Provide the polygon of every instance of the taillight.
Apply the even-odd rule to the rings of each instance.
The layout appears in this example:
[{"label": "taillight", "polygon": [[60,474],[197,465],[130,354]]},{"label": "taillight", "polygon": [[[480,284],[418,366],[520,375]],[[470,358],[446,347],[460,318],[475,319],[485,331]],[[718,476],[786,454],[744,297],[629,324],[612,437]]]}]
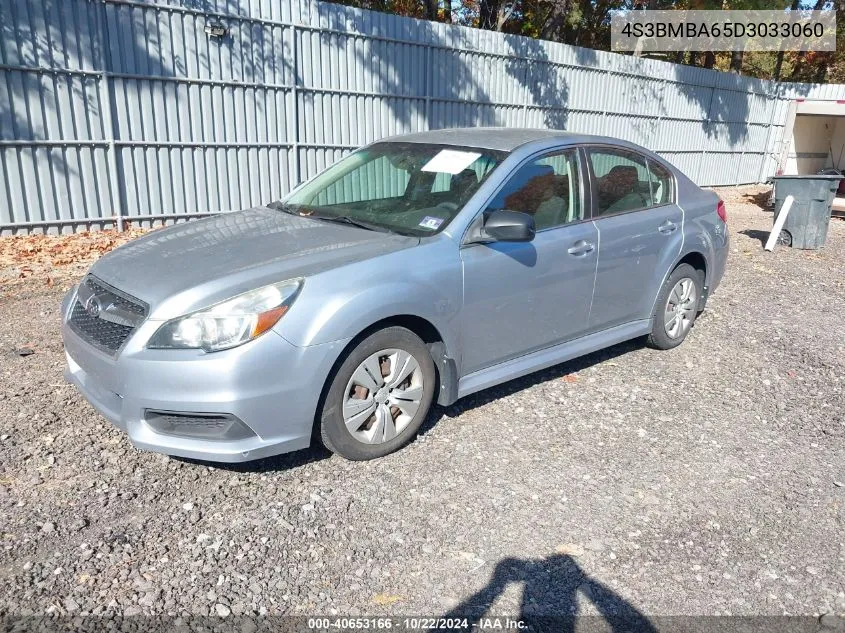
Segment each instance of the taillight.
[{"label": "taillight", "polygon": [[727,223],[727,216],[726,207],[724,201],[720,199],[718,202],[716,210],[719,217],[723,222]]}]

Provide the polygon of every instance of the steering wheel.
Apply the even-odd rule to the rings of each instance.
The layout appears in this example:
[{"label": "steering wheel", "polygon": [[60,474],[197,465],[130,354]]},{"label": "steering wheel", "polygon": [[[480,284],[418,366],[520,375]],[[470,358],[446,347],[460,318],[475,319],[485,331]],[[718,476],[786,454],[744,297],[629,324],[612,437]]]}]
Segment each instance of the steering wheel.
[{"label": "steering wheel", "polygon": [[441,208],[449,210],[454,211],[458,209],[458,205],[456,203],[448,201],[439,203],[434,208]]}]

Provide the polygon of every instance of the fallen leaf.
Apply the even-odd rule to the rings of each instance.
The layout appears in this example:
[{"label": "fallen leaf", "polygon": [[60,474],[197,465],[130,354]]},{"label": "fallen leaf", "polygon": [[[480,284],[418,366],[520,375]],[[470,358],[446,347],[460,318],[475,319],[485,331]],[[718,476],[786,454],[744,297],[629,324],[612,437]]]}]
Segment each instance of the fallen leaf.
[{"label": "fallen leaf", "polygon": [[561,554],[572,556],[580,556],[584,554],[584,548],[578,544],[572,543],[566,543],[560,545],[555,549],[556,553]]},{"label": "fallen leaf", "polygon": [[568,383],[573,383],[577,382],[577,375],[573,374],[568,374],[563,376],[563,380]]},{"label": "fallen leaf", "polygon": [[[55,272],[65,267],[85,265],[92,263],[101,256],[119,246],[146,233],[149,229],[131,228],[123,232],[117,232],[113,230],[59,235],[43,235],[7,236],[0,239],[0,271],[5,267],[10,268],[12,275],[18,279],[26,279],[32,277],[42,278],[49,287],[55,282]],[[3,284],[8,284],[4,279]]]},{"label": "fallen leaf", "polygon": [[400,602],[402,598],[398,596],[385,593],[380,593],[382,594],[377,594],[373,597],[372,602],[373,604],[381,606],[388,606]]}]

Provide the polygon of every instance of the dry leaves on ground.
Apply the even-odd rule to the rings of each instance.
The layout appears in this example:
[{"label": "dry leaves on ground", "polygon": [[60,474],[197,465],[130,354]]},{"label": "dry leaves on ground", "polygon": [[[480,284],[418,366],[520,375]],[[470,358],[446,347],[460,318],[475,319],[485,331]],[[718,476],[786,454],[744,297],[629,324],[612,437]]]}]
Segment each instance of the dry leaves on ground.
[{"label": "dry leaves on ground", "polygon": [[56,267],[77,263],[90,262],[95,260],[105,253],[145,233],[147,229],[133,228],[122,232],[110,230],[63,235],[32,235],[10,236],[0,238],[0,266],[31,266],[35,264],[47,264]]},{"label": "dry leaves on ground", "polygon": [[771,185],[747,185],[749,186],[729,187],[720,187],[706,188],[714,192],[724,201],[729,204],[752,204],[762,209],[768,209],[772,189]]},{"label": "dry leaves on ground", "polygon": [[62,277],[64,272],[75,272],[80,265],[88,265],[109,251],[145,233],[148,229],[132,228],[122,232],[111,230],[62,235],[27,235],[0,237],[0,278],[3,286],[11,286],[26,280],[41,282],[48,286],[52,286],[57,277]]}]

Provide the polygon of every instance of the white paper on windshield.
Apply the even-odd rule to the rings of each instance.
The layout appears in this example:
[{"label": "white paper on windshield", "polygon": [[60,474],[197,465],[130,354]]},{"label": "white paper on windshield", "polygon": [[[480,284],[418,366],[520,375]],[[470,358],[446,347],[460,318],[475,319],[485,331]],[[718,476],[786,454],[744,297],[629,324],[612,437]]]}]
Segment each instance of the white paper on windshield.
[{"label": "white paper on windshield", "polygon": [[422,171],[429,172],[456,174],[460,173],[481,156],[481,153],[453,150],[442,150],[437,154],[422,168]]},{"label": "white paper on windshield", "polygon": [[442,218],[431,216],[426,216],[423,220],[419,222],[418,226],[432,230],[437,230],[443,222]]}]

